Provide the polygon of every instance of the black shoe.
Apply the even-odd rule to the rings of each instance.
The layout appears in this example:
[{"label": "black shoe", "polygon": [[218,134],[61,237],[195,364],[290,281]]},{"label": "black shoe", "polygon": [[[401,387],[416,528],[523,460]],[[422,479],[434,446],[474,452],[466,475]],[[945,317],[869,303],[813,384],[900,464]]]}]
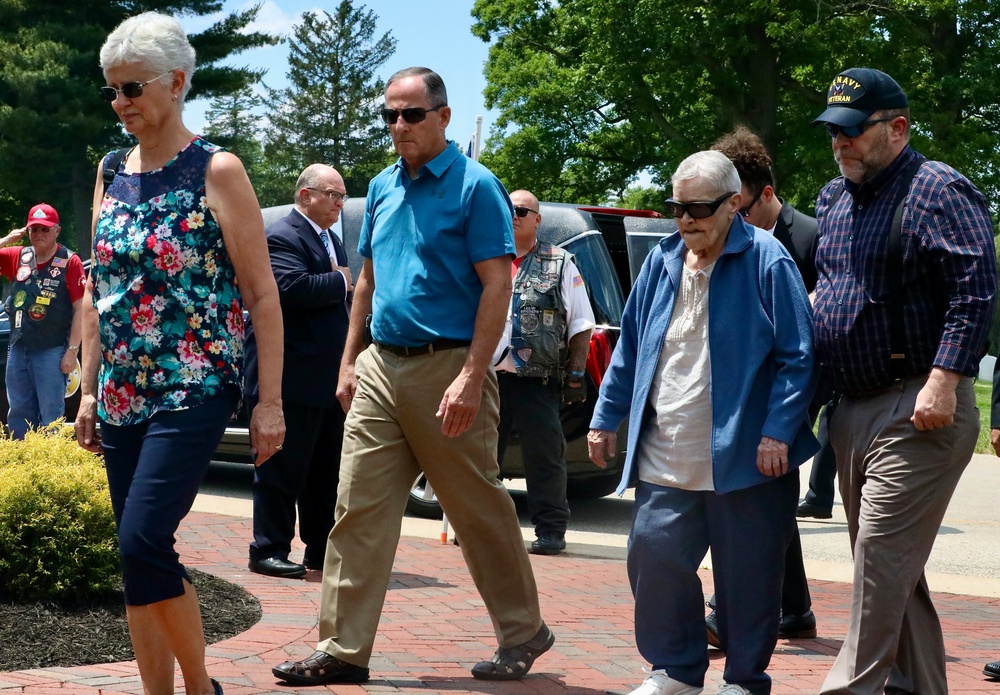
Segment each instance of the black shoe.
[{"label": "black shoe", "polygon": [[817,636],[816,621],[813,611],[809,610],[801,615],[782,615],[780,619],[778,635],[779,639],[792,639],[813,638]]},{"label": "black shoe", "polygon": [[805,518],[828,519],[832,518],[832,509],[818,506],[809,502],[803,502],[797,507],[796,516],[800,518]]},{"label": "black shoe", "polygon": [[224,695],[222,687],[215,679],[210,679],[212,685],[214,690],[214,695]]},{"label": "black shoe", "polygon": [[284,578],[302,578],[306,573],[306,569],[304,565],[290,562],[288,560],[276,557],[270,557],[256,560],[250,559],[248,567],[252,572],[268,576]]},{"label": "black shoe", "polygon": [[477,663],[471,670],[473,677],[477,679],[494,681],[519,680],[525,676],[531,668],[535,660],[550,649],[554,643],[555,637],[551,630],[543,623],[536,635],[526,642],[512,647],[501,647],[497,649],[494,655],[490,660]]},{"label": "black shoe", "polygon": [[718,629],[717,614],[715,608],[706,616],[705,620],[708,644],[717,649],[722,650],[721,643],[719,636]]},{"label": "black shoe", "polygon": [[984,667],[983,674],[990,677],[994,679],[1000,679],[1000,661],[987,663]]},{"label": "black shoe", "polygon": [[273,668],[271,673],[278,679],[291,684],[308,686],[332,683],[361,683],[369,680],[369,669],[345,662],[333,656],[321,651],[315,651],[311,656],[301,661],[286,661]]},{"label": "black shoe", "polygon": [[307,570],[323,571],[325,558],[321,556],[317,558],[305,553],[302,563]]},{"label": "black shoe", "polygon": [[546,555],[555,555],[561,553],[566,547],[564,533],[554,532],[542,532],[532,544],[530,551],[533,554]]}]

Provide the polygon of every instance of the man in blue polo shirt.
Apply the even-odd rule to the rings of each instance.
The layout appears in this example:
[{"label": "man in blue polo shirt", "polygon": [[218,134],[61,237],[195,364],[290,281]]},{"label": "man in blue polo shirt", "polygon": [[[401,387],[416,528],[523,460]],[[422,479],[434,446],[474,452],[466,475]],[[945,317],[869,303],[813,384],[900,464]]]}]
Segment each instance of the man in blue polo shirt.
[{"label": "man in blue polo shirt", "polygon": [[837,75],[829,87],[826,109],[817,119],[830,133],[833,153],[842,174],[820,192],[816,207],[819,231],[815,301],[815,349],[822,374],[842,397],[829,425],[854,555],[854,583],[850,621],[840,652],[821,690],[824,695],[865,695],[873,693],[947,693],[945,654],[940,622],[930,597],[923,570],[951,497],[976,445],[979,424],[972,379],[984,354],[997,290],[997,270],[990,214],[982,194],[970,181],[945,163],[925,160],[909,146],[911,119],[907,96],[888,74],[869,68],[852,68]]},{"label": "man in blue polo shirt", "polygon": [[[412,483],[422,470],[462,541],[461,549],[491,618],[500,645],[493,657],[472,667],[473,677],[489,680],[520,680],[555,638],[541,619],[536,586],[513,504],[497,477],[498,386],[490,360],[503,330],[511,289],[510,265],[513,256],[512,205],[502,184],[485,168],[464,156],[444,135],[451,113],[442,79],[427,68],[408,68],[393,75],[386,84],[384,117],[400,160],[371,180],[359,245],[363,263],[357,283],[337,392],[346,416],[336,523],[329,539],[324,567],[319,644],[310,658],[282,663],[272,671],[280,679],[298,686],[367,681],[370,658],[400,532],[401,518]],[[365,317],[371,313],[371,345],[365,347]]]}]

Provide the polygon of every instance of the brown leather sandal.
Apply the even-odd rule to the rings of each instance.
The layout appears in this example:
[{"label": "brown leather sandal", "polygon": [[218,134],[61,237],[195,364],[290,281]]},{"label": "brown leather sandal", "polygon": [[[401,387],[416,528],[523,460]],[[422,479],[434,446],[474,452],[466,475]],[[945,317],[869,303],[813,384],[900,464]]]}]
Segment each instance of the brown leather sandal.
[{"label": "brown leather sandal", "polygon": [[512,647],[501,647],[497,649],[491,660],[477,663],[471,670],[473,676],[478,679],[487,680],[518,680],[522,678],[528,673],[536,659],[550,649],[554,643],[555,637],[551,630],[543,623],[537,634],[523,644]]}]

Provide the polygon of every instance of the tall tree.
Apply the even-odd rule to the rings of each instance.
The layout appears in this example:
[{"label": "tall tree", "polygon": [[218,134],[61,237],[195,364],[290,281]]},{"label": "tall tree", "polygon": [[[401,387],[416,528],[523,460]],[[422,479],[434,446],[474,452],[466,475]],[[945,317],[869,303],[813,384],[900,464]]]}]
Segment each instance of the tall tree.
[{"label": "tall tree", "polygon": [[[151,9],[175,15],[208,15],[222,10],[222,0],[79,0],[69,3],[59,0],[0,0],[0,230],[22,225],[28,208],[42,199],[58,207],[63,225],[62,241],[88,255],[90,235],[91,204],[97,159],[110,149],[128,143],[110,107],[98,98],[97,91],[104,83],[99,67],[98,52],[108,33],[126,17]],[[278,42],[267,34],[246,31],[246,27],[256,18],[260,5],[227,15],[204,31],[189,37],[197,52],[198,67],[188,99],[240,92],[259,80],[262,72],[223,65],[222,60],[248,49]]]},{"label": "tall tree", "polygon": [[263,98],[251,90],[217,97],[213,99],[206,113],[208,123],[204,135],[208,140],[225,148],[239,157],[247,171],[262,206],[277,204],[288,201],[266,201],[262,193],[262,183],[267,173],[267,166],[264,160],[261,125],[262,117],[258,115],[263,103]]},{"label": "tall tree", "polygon": [[989,196],[1000,191],[1000,158],[994,145],[1000,135],[996,94],[1000,92],[1000,8],[990,0],[879,0],[869,3],[817,3],[813,0],[717,0],[560,0],[476,0],[473,32],[492,44],[486,68],[486,106],[500,110],[483,160],[508,183],[530,182],[535,192],[550,200],[598,202],[623,193],[641,171],[649,172],[656,187],[666,188],[671,171],[684,156],[704,147],[741,122],[762,136],[773,155],[781,193],[799,208],[810,209],[821,184],[836,174],[825,131],[809,124],[823,108],[826,88],[837,71],[854,66],[879,67],[897,79],[909,95],[913,109],[915,146],[926,154],[949,162],[971,177]]},{"label": "tall tree", "polygon": [[334,12],[305,12],[290,41],[288,88],[272,91],[265,154],[272,171],[283,176],[287,184],[287,195],[291,196],[295,178],[305,166],[315,162],[325,163],[341,171],[350,195],[364,195],[370,179],[392,159],[387,129],[379,121],[379,111],[383,100],[384,82],[376,76],[378,69],[395,53],[396,41],[389,32],[376,36],[377,16],[363,5],[355,6],[351,0],[342,0]]}]

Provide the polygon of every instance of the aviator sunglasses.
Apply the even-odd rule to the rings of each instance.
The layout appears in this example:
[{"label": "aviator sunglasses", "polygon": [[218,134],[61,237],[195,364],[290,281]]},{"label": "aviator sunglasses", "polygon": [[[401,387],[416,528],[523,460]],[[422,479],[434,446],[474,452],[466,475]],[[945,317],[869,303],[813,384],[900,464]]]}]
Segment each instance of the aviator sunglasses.
[{"label": "aviator sunglasses", "polygon": [[114,102],[117,98],[119,92],[129,99],[134,99],[140,97],[143,93],[144,87],[157,80],[175,71],[171,70],[141,83],[137,82],[130,82],[122,85],[121,89],[109,86],[100,87],[100,94],[102,99],[107,102]]},{"label": "aviator sunglasses", "polygon": [[384,122],[388,125],[395,125],[401,115],[405,123],[412,124],[420,123],[426,119],[427,113],[437,111],[441,108],[447,105],[443,104],[429,109],[418,107],[405,108],[400,110],[383,108],[381,112],[381,116]]},{"label": "aviator sunglasses", "polygon": [[683,203],[670,199],[665,200],[665,205],[669,213],[676,218],[682,218],[686,212],[692,219],[701,219],[713,216],[724,201],[736,194],[735,192],[726,193],[714,200],[709,202],[697,202]]},{"label": "aviator sunglasses", "polygon": [[831,123],[825,123],[827,131],[831,138],[835,139],[838,135],[842,135],[848,138],[856,138],[860,136],[870,127],[876,124],[895,120],[896,117],[887,117],[883,118],[869,120],[853,126],[841,126]]}]

